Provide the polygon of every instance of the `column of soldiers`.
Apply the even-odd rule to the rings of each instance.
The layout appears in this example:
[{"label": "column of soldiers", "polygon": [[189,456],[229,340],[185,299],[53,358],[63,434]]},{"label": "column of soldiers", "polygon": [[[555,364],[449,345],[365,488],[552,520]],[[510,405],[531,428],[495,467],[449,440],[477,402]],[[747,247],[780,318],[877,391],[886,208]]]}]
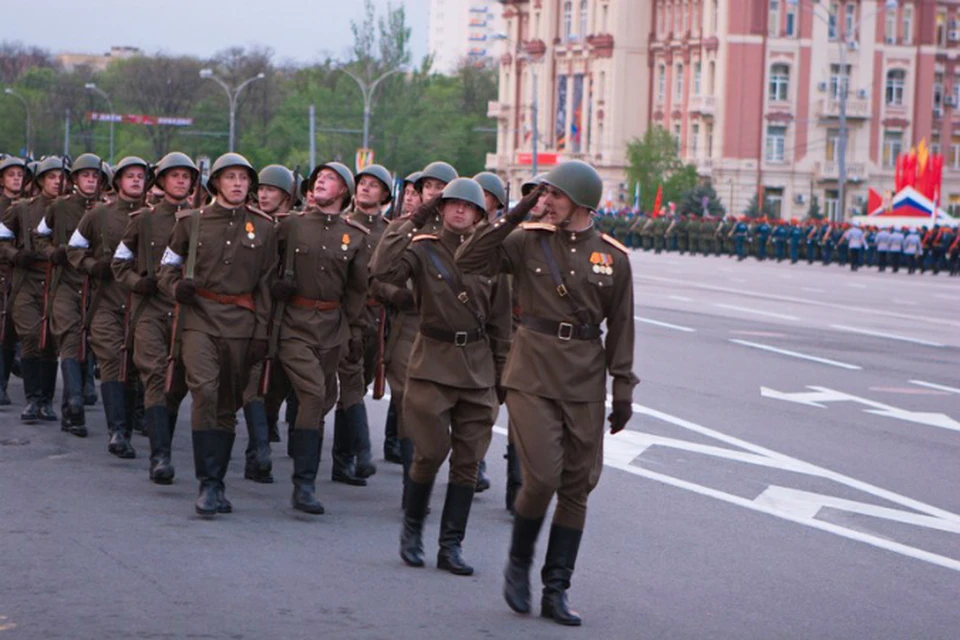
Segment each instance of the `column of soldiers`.
[{"label": "column of soldiers", "polygon": [[215,160],[204,185],[201,168],[183,153],[173,152],[153,166],[138,157],[123,158],[114,169],[90,153],[69,161],[50,157],[31,169],[23,160],[5,158],[0,165],[0,255],[3,259],[4,384],[10,372],[17,341],[27,401],[23,421],[59,420],[52,405],[59,364],[63,379],[62,430],[79,437],[89,435],[84,410],[92,360],[97,362],[111,454],[126,459],[137,457],[131,439],[140,389],[150,450],[149,479],[160,486],[174,482],[172,443],[180,405],[189,392],[194,473],[200,485],[194,511],[205,518],[233,512],[224,486],[241,408],[248,431],[244,478],[273,483],[270,441],[277,441],[280,404],[292,404],[286,450],[293,460],[292,508],[310,514],[324,514],[316,486],[327,415],[334,411],[331,480],[362,487],[375,472],[365,401],[370,385],[378,399],[388,381],[391,396],[383,457],[404,466],[400,558],[411,567],[425,566],[423,530],[437,473],[449,457],[449,475],[440,521],[436,567],[460,576],[474,573],[462,549],[474,494],[490,485],[481,470],[501,404],[510,408],[507,502],[515,521],[502,592],[510,608],[524,614],[531,610],[530,572],[534,549],[550,502],[557,496],[542,575],[541,615],[568,626],[582,623],[566,601],[586,519],[587,499],[601,473],[607,375],[612,376],[611,434],[622,430],[632,415],[634,332],[631,270],[626,248],[593,224],[603,184],[593,167],[574,160],[523,185],[521,201],[511,209],[503,183],[493,173],[461,178],[448,163],[436,162],[398,182],[383,166],[373,165],[355,174],[337,161],[319,165],[301,182],[298,172],[273,164],[258,173],[243,156],[231,152]]},{"label": "column of soldiers", "polygon": [[897,272],[902,267],[910,273],[930,271],[934,276],[945,270],[952,276],[960,275],[960,234],[956,228],[946,225],[925,225],[917,228],[868,226],[860,227],[849,224],[815,219],[791,220],[726,216],[725,218],[669,213],[665,207],[654,216],[640,215],[632,219],[613,216],[600,216],[598,226],[631,248],[658,253],[665,251],[681,254],[736,257],[740,261],[752,256],[760,261],[768,260],[828,264],[835,264],[855,271],[862,266]]}]

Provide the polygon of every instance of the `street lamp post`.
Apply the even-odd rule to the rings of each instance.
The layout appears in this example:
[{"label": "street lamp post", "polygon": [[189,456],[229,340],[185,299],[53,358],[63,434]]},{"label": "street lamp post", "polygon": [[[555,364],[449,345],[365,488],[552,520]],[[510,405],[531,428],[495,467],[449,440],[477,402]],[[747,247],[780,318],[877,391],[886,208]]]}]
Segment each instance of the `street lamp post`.
[{"label": "street lamp post", "polygon": [[107,93],[100,88],[94,83],[86,83],[84,88],[95,93],[96,93],[105,99],[110,110],[109,123],[109,157],[108,161],[112,166],[114,159],[114,129],[115,111],[112,102]]},{"label": "street lamp post", "polygon": [[244,88],[249,84],[266,76],[263,72],[257,74],[257,75],[246,80],[234,89],[221,79],[215,75],[210,68],[200,69],[200,77],[206,79],[211,79],[221,86],[227,94],[229,103],[229,151],[233,153],[235,146],[235,129],[236,103],[239,95]]},{"label": "street lamp post", "polygon": [[368,82],[345,67],[339,67],[339,70],[350,76],[357,84],[361,91],[364,102],[363,125],[363,149],[369,149],[369,131],[370,125],[371,107],[373,95],[377,87],[383,80],[392,75],[403,70],[399,68],[388,70],[372,82]]},{"label": "street lamp post", "polygon": [[31,120],[29,107],[25,99],[11,88],[8,87],[4,89],[4,93],[18,99],[21,103],[25,112],[25,139],[24,156],[28,156],[30,153],[30,142]]},{"label": "street lamp post", "polygon": [[[838,79],[839,137],[837,145],[838,167],[838,208],[831,217],[831,222],[845,219],[847,170],[846,157],[848,137],[847,108],[849,85],[849,77],[847,73],[847,53],[850,47],[857,46],[855,37],[864,21],[868,18],[874,18],[883,10],[889,11],[898,9],[898,0],[885,0],[882,8],[868,14],[863,14],[850,30],[844,30],[843,38],[837,38],[840,58],[840,74]],[[820,14],[816,12],[815,6],[811,6],[811,13],[830,27],[830,14],[825,18]],[[787,0],[787,5],[796,6],[800,5],[800,0]],[[839,28],[840,15],[832,15],[835,22],[835,28]]]}]

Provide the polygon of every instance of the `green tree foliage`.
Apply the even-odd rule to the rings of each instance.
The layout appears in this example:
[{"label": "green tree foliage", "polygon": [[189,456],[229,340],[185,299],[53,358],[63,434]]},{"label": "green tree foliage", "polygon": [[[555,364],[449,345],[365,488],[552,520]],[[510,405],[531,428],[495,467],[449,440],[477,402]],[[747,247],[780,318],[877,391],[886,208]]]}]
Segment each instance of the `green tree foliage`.
[{"label": "green tree foliage", "polygon": [[819,203],[818,198],[815,194],[811,199],[807,212],[807,218],[818,220],[823,220],[823,215]]},{"label": "green tree foliage", "polygon": [[690,216],[701,217],[704,211],[703,202],[704,197],[708,199],[707,209],[708,215],[713,218],[720,218],[726,215],[726,211],[712,185],[708,183],[697,186],[685,193],[678,207],[680,213]]},{"label": "green tree foliage", "polygon": [[[209,59],[160,54],[116,61],[100,74],[82,67],[69,74],[57,68],[49,52],[0,41],[0,76],[28,102],[32,120],[31,150],[35,156],[63,152],[65,113],[70,111],[70,153],[74,156],[88,150],[107,156],[109,124],[87,121],[87,111],[109,111],[105,99],[83,87],[93,81],[110,96],[116,113],[194,118],[192,127],[115,124],[115,160],[133,153],[154,161],[171,149],[214,158],[228,150],[229,100],[221,85],[200,77],[200,69],[209,68],[232,88],[262,72],[265,77],[244,87],[236,104],[236,148],[257,167],[276,162],[309,169],[309,108],[315,106],[317,161],[338,160],[352,166],[362,141],[363,99],[358,84],[342,69],[346,68],[369,84],[391,69],[403,69],[379,82],[371,106],[370,146],[375,150],[375,160],[404,175],[440,158],[453,164],[463,176],[483,171],[486,153],[495,150],[495,134],[476,131],[494,126],[486,116],[487,102],[497,98],[496,69],[465,66],[449,77],[434,72],[430,56],[414,63],[411,48],[411,32],[403,6],[391,8],[378,16],[370,0],[366,0],[363,18],[351,25],[354,41],[348,60],[326,59],[304,66],[278,65],[269,49],[233,47],[219,52]],[[0,93],[0,151],[19,153],[24,145],[24,109],[18,100]]]},{"label": "green tree foliage", "polygon": [[747,208],[744,213],[748,218],[755,219],[762,216],[770,218],[777,216],[769,199],[765,197],[763,203],[763,207],[761,212],[758,203],[758,196],[756,193],[748,203]]},{"label": "green tree foliage", "polygon": [[646,211],[650,211],[653,206],[659,185],[663,188],[663,205],[670,201],[680,202],[684,194],[695,188],[698,180],[695,166],[683,163],[677,154],[675,137],[661,126],[653,126],[648,129],[642,140],[636,139],[630,142],[627,147],[628,169],[628,189],[632,194],[638,181],[641,189],[641,206]]}]

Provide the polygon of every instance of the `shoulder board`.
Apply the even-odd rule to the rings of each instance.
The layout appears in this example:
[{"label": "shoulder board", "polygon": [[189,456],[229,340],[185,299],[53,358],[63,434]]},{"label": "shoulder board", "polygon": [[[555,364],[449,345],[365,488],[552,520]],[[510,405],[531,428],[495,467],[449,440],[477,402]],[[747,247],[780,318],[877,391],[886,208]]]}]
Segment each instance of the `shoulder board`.
[{"label": "shoulder board", "polygon": [[412,238],[411,242],[417,242],[425,240],[439,240],[438,236],[431,234],[419,234]]},{"label": "shoulder board", "polygon": [[520,224],[520,228],[527,230],[541,230],[553,232],[556,232],[556,226],[552,224],[548,223],[536,222],[524,222]]},{"label": "shoulder board", "polygon": [[[175,213],[175,219],[178,221],[191,216],[198,209],[184,209]],[[202,209],[200,209],[201,215],[202,213]]]},{"label": "shoulder board", "polygon": [[130,218],[134,218],[147,211],[153,212],[154,208],[153,206],[145,206],[130,213],[129,216]]},{"label": "shoulder board", "polygon": [[370,229],[358,222],[346,216],[342,216],[342,218],[346,224],[356,228],[362,232],[366,235],[370,233]]},{"label": "shoulder board", "polygon": [[629,254],[629,249],[624,245],[614,238],[605,233],[601,233],[601,238],[605,241],[618,249],[625,254]]},{"label": "shoulder board", "polygon": [[263,218],[273,223],[274,221],[273,217],[259,209],[248,205],[247,208],[250,212]]}]

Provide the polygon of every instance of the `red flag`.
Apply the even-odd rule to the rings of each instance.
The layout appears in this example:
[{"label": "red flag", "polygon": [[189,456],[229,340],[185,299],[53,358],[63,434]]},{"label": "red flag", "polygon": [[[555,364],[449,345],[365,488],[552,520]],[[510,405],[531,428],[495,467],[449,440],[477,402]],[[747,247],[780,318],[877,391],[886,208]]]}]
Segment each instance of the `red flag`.
[{"label": "red flag", "polygon": [[883,197],[872,188],[868,188],[868,198],[867,213],[871,214],[882,206],[883,202]]},{"label": "red flag", "polygon": [[658,217],[662,204],[662,185],[658,185],[658,188],[653,208],[654,217]]}]

